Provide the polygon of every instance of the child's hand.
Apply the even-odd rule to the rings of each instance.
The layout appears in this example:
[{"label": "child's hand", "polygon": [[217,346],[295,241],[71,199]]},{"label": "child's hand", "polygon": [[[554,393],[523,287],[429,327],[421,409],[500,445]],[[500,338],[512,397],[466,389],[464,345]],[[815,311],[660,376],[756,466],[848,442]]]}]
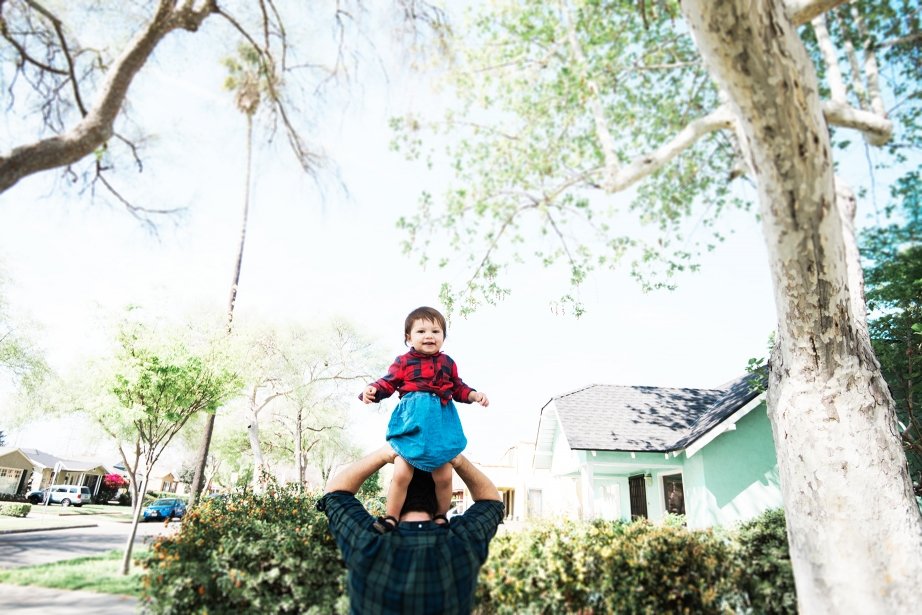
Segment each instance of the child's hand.
[{"label": "child's hand", "polygon": [[474,402],[481,404],[483,407],[487,407],[489,405],[489,401],[486,395],[479,391],[472,391],[469,396],[469,401],[473,403]]},{"label": "child's hand", "polygon": [[377,390],[374,386],[368,386],[363,392],[362,397],[362,401],[367,404],[374,403]]}]

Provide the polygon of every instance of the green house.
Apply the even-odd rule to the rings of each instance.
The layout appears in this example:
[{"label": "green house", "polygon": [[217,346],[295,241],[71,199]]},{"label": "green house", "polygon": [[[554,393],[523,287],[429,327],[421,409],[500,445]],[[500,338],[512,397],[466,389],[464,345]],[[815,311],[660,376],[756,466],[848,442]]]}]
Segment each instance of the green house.
[{"label": "green house", "polygon": [[698,528],[731,524],[754,517],[764,510],[782,505],[774,443],[763,396],[755,385],[759,376],[747,375],[714,389],[702,389],[593,385],[552,398],[541,410],[533,463],[534,477],[541,476],[542,516],[625,519],[644,517],[657,521],[667,513],[684,514],[689,527]]}]

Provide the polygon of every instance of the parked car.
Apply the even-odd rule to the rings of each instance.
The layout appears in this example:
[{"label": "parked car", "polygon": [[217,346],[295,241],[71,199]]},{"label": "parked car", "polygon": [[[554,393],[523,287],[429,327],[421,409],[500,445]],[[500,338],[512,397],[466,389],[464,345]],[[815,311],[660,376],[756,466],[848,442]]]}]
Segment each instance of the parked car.
[{"label": "parked car", "polygon": [[26,496],[27,501],[34,505],[40,504],[44,501],[46,490],[37,490],[33,491],[30,491]]},{"label": "parked car", "polygon": [[29,502],[33,504],[40,504],[44,503],[46,497],[46,493],[50,490],[51,495],[49,503],[59,503],[65,507],[73,505],[79,507],[86,503],[91,503],[91,494],[88,487],[84,486],[70,485],[53,485],[48,488],[29,492],[26,497]]},{"label": "parked car", "polygon": [[174,498],[161,498],[154,501],[142,510],[142,518],[144,521],[155,520],[168,520],[173,518],[177,518],[181,519],[185,513],[186,508],[185,504],[182,500]]}]

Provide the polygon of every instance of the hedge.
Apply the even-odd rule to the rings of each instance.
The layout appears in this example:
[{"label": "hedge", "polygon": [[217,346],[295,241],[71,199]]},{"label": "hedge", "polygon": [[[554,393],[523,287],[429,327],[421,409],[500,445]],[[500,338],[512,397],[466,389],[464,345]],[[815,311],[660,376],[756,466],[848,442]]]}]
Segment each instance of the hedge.
[{"label": "hedge", "polygon": [[[477,614],[577,613],[584,615],[611,613],[797,613],[782,512],[775,510],[730,532],[690,531],[674,520],[667,524],[557,521],[537,523],[520,532],[501,532],[491,543],[489,557],[481,571],[476,597]],[[289,490],[259,496],[248,494],[206,500],[188,512],[178,533],[156,539],[145,564],[142,595],[150,613],[339,613],[346,612],[345,571],[323,514],[315,510],[316,495],[305,495]]]},{"label": "hedge", "polygon": [[344,568],[324,514],[315,510],[316,497],[283,490],[260,496],[245,494],[222,498],[209,498],[187,512],[179,532],[172,536],[162,536],[155,540],[145,564],[146,570],[142,580],[142,599],[150,612],[168,614],[221,613],[334,613],[344,596]]},{"label": "hedge", "polygon": [[16,517],[26,517],[29,513],[31,509],[31,504],[27,503],[9,502],[0,502],[0,515]]}]

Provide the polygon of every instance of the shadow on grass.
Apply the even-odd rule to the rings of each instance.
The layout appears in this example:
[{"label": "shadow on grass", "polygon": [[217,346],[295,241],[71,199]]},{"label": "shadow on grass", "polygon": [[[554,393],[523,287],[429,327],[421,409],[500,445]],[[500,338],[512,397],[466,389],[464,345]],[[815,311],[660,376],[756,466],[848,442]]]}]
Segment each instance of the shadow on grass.
[{"label": "shadow on grass", "polygon": [[78,558],[46,564],[0,570],[0,582],[28,586],[38,586],[56,589],[89,591],[101,593],[126,595],[135,597],[139,596],[142,569],[139,564],[139,559],[147,554],[144,550],[135,551],[131,573],[125,577],[120,573],[122,551],[114,550],[102,555]]}]

